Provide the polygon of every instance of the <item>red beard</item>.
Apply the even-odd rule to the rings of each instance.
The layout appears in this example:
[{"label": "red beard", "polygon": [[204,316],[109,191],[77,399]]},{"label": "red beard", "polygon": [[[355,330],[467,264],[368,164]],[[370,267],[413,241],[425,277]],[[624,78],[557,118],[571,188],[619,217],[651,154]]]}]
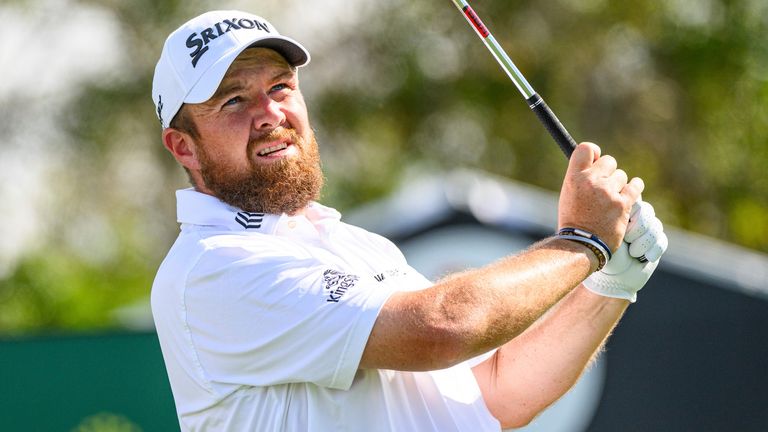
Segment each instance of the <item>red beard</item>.
[{"label": "red beard", "polygon": [[[317,143],[313,132],[309,140],[304,140],[292,129],[279,128],[264,136],[249,143],[248,150],[250,167],[247,171],[233,169],[224,163],[213,161],[202,147],[198,155],[204,184],[217,198],[230,205],[245,211],[276,214],[293,214],[304,208],[312,201],[318,199],[323,185],[323,180]],[[254,159],[258,157],[253,150],[260,144],[266,142],[274,142],[286,138],[290,139],[291,143],[297,147],[298,153],[295,157],[286,157],[268,164],[258,164]]]}]

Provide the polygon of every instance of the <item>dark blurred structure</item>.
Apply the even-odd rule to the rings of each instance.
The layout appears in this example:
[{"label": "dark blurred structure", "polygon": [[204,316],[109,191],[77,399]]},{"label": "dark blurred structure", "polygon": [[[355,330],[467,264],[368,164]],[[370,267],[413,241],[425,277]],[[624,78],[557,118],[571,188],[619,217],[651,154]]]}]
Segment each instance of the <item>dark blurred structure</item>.
[{"label": "dark blurred structure", "polygon": [[173,431],[179,429],[169,384],[156,335],[152,331],[103,334],[55,335],[0,341],[0,385],[3,390],[0,394],[0,430],[11,432],[44,431],[91,432],[128,432]]}]

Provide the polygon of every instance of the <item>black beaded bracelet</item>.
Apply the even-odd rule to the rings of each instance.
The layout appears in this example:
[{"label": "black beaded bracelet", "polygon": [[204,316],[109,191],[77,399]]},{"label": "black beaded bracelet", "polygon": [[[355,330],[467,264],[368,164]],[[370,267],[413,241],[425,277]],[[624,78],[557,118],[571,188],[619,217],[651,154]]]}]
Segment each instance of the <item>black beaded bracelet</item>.
[{"label": "black beaded bracelet", "polygon": [[595,271],[600,271],[611,258],[612,256],[611,252],[607,245],[597,236],[587,231],[576,228],[563,228],[558,231],[556,238],[560,238],[575,241],[583,244],[589,248],[594,253],[598,260],[598,267]]}]

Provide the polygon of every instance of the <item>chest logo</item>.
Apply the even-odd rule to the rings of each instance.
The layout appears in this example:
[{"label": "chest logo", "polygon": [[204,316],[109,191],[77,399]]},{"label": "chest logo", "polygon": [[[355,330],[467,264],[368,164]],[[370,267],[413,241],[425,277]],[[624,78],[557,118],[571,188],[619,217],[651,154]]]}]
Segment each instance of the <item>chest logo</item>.
[{"label": "chest logo", "polygon": [[342,273],[335,270],[328,269],[323,274],[323,280],[324,288],[328,295],[327,302],[331,302],[338,303],[341,298],[347,291],[347,290],[355,285],[359,279],[359,276],[355,275]]}]

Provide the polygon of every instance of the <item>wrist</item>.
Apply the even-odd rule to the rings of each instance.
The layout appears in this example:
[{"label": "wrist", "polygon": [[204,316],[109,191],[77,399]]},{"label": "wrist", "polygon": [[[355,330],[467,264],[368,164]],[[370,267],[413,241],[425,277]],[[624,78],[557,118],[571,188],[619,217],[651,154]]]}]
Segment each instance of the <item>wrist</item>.
[{"label": "wrist", "polygon": [[582,229],[567,227],[560,229],[556,235],[556,238],[567,240],[580,244],[591,252],[591,256],[590,260],[592,263],[592,256],[597,262],[597,266],[592,268],[592,272],[600,271],[610,260],[612,256],[610,248],[597,235]]},{"label": "wrist", "polygon": [[600,265],[598,257],[585,244],[561,238],[557,236],[551,237],[551,240],[557,242],[559,248],[580,256],[582,260],[589,267],[585,269],[586,273],[583,277],[587,277],[597,271]]}]

